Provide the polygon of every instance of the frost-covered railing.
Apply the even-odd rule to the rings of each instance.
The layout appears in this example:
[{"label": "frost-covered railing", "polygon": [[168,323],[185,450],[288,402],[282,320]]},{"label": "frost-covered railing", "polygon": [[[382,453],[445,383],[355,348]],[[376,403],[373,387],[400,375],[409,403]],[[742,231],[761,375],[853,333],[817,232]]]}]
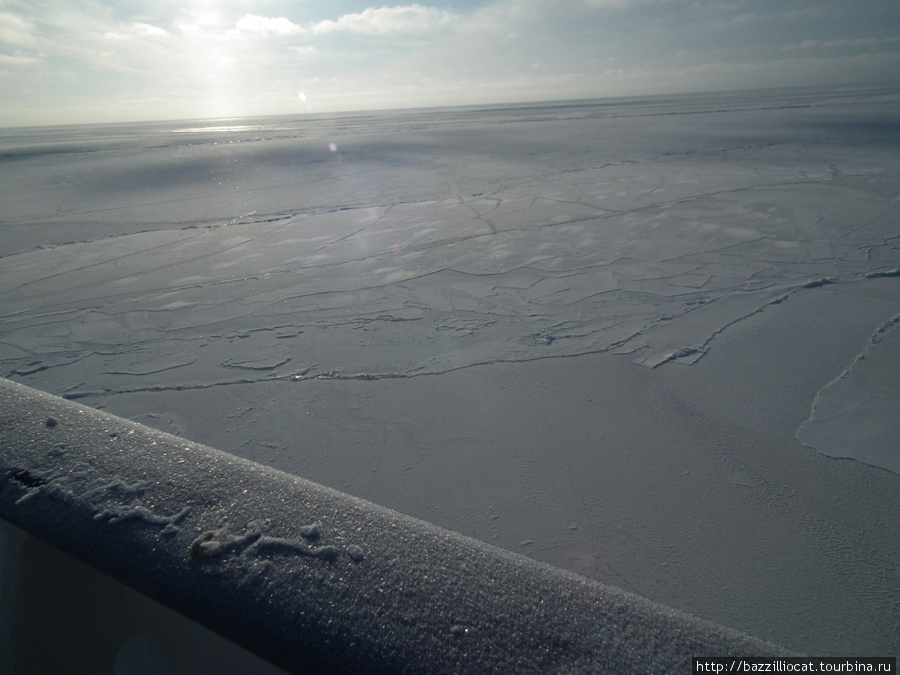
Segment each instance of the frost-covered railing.
[{"label": "frost-covered railing", "polygon": [[243,646],[289,672],[445,673],[466,672],[584,672],[637,673],[690,672],[690,656],[779,654],[777,647],[634,596],[307,481],[6,380],[0,380],[0,513],[1,517]]}]

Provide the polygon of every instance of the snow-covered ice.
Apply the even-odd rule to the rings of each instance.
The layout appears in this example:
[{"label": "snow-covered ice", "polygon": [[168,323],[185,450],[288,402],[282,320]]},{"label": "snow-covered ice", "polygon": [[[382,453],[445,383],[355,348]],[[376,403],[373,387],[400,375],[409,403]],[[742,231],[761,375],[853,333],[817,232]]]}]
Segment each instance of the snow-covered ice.
[{"label": "snow-covered ice", "polygon": [[[1,130],[0,375],[254,459],[505,547],[527,553],[794,648],[811,652],[873,653],[898,643],[898,496],[900,449],[897,330],[900,307],[900,91],[886,89],[761,92],[558,104],[207,122]],[[789,610],[804,615],[799,624],[772,618]]]}]

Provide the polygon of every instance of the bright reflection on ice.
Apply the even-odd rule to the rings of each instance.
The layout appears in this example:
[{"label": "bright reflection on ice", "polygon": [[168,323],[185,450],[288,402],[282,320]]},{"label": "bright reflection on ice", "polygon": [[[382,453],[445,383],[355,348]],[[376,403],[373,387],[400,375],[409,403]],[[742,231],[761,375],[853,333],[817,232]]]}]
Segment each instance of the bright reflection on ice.
[{"label": "bright reflection on ice", "polygon": [[258,131],[265,128],[261,125],[224,125],[220,126],[191,127],[179,129],[174,129],[171,133],[220,133],[235,132]]}]

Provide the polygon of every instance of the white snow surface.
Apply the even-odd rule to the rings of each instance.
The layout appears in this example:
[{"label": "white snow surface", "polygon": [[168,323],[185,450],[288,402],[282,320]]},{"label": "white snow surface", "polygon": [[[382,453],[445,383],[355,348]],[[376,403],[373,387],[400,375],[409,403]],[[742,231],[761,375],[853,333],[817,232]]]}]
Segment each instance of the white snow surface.
[{"label": "white snow surface", "polygon": [[212,121],[0,130],[0,375],[287,471],[803,651],[840,654],[879,653],[900,643],[900,518],[900,401],[897,335],[900,297],[900,93],[895,88],[757,92],[551,104]]}]

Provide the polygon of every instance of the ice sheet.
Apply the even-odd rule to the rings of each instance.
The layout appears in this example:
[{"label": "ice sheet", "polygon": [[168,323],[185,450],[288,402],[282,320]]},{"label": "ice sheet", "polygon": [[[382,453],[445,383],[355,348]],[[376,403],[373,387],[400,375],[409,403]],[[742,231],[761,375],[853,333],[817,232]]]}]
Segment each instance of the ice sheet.
[{"label": "ice sheet", "polygon": [[[791,488],[804,504],[785,519],[784,542],[814,522],[860,528],[864,506],[822,516],[812,482],[846,465],[808,451],[793,436],[824,454],[858,460],[844,477],[856,486],[869,479],[869,464],[896,472],[895,433],[883,411],[900,407],[897,390],[872,374],[897,371],[894,331],[871,347],[868,339],[900,313],[899,93],[895,90],[773,92],[503,108],[460,109],[234,121],[0,131],[0,254],[0,374],[285,469],[469,534],[576,569],[752,632],[772,622],[728,602],[710,579],[733,571],[732,560],[719,548],[705,571],[679,569],[692,524],[657,518],[680,498],[674,476],[699,475],[698,464],[736,451],[739,428],[755,441],[751,456],[778,449],[757,479],[723,465],[705,474],[719,500],[703,508],[719,512],[750,489],[780,494],[782,461],[799,462]],[[718,379],[702,395],[704,410],[646,401],[660,381],[701,381],[714,369]],[[849,587],[888,596],[889,527],[870,546],[878,563]],[[847,654],[891,642],[897,603],[878,628],[860,625],[840,643]],[[754,347],[814,306],[817,320],[796,324],[790,354],[774,341],[768,353]],[[740,396],[763,371],[769,388],[726,420],[724,394]],[[728,537],[765,514],[737,507],[707,538]],[[800,650],[836,645],[836,633],[811,628],[796,642],[769,636]],[[782,590],[798,584],[787,565],[775,575]],[[838,503],[856,503],[848,482]],[[694,450],[705,459],[667,462]],[[696,422],[704,427],[693,437],[678,434]],[[796,543],[798,558],[819,551]],[[777,418],[778,434],[758,434]],[[640,503],[637,488],[659,496]],[[827,615],[810,600],[807,615]],[[852,414],[831,414],[865,400]],[[762,602],[748,591],[743,607]],[[864,502],[881,513],[892,504]],[[824,603],[822,587],[806,593]]]},{"label": "ice sheet", "polygon": [[829,456],[840,458],[853,458],[900,474],[900,419],[897,414],[900,397],[900,384],[897,377],[897,366],[900,362],[900,315],[896,315],[875,331],[865,348],[841,375],[820,391],[814,403],[811,418],[801,426],[797,435],[802,442]]},{"label": "ice sheet", "polygon": [[[278,164],[288,140],[255,142],[265,148],[253,154],[227,145],[150,147],[149,154],[164,153],[156,172],[133,167],[151,160],[122,150],[67,169],[84,175],[78,199],[43,205],[75,216],[30,215],[31,245],[52,240],[74,220],[97,217],[82,202],[89,197],[128,225],[109,225],[104,235],[134,228],[148,208],[166,229],[145,221],[149,231],[21,252],[4,260],[4,341],[11,374],[52,366],[57,389],[71,396],[144,390],[149,386],[136,364],[158,363],[155,386],[212,386],[236,381],[228,354],[235,339],[251,339],[253,352],[267,352],[269,367],[242,379],[313,377],[395,377],[444,372],[473,364],[605,351],[638,352],[643,365],[658,366],[682,349],[698,358],[720,329],[821,279],[855,281],[895,268],[895,199],[878,188],[892,177],[894,155],[887,150],[860,157],[858,152],[782,145],[672,153],[608,165],[602,142],[572,171],[551,170],[524,151],[501,130],[489,149],[496,157],[494,165],[479,171],[485,191],[467,195],[460,192],[469,157],[425,158],[420,146],[393,171],[391,158],[404,155],[388,140],[365,136],[340,141],[346,155],[322,158],[323,167]],[[236,174],[226,219],[185,220],[197,212],[197,190],[179,192],[223,165]],[[276,201],[303,213],[260,213],[257,183],[278,187]],[[362,207],[353,202],[360,181],[379,194]],[[570,133],[611,133],[588,118]],[[44,169],[19,158],[17,176]],[[325,196],[324,212],[310,212],[309,201]],[[401,149],[414,145],[415,134],[399,135]],[[464,125],[457,148],[476,134]],[[409,180],[402,203],[390,196]],[[189,169],[181,168],[186,151],[196,156]],[[86,367],[98,375],[85,383],[79,374]],[[221,200],[217,178],[205,188]],[[552,158],[565,157],[565,147],[546,150]],[[439,184],[422,191],[423,173]],[[310,141],[296,139],[298,157]],[[166,199],[145,201],[160,190]]]}]

